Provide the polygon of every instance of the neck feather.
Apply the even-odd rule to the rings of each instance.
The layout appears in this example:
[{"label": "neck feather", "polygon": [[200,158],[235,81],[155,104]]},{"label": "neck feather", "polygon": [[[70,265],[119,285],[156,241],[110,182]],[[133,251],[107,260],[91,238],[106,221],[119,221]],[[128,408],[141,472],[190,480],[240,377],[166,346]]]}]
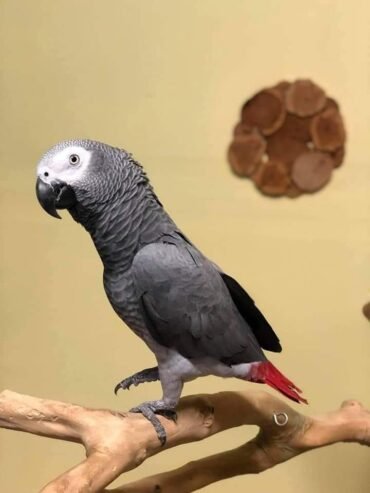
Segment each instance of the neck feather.
[{"label": "neck feather", "polygon": [[137,181],[130,189],[128,193],[117,194],[114,200],[105,203],[97,204],[93,207],[87,207],[80,204],[74,211],[70,211],[75,220],[81,223],[90,234],[101,258],[106,271],[118,272],[130,268],[132,261],[138,250],[144,245],[156,241],[164,234],[173,231],[176,227],[163,208],[153,191],[147,179]]}]

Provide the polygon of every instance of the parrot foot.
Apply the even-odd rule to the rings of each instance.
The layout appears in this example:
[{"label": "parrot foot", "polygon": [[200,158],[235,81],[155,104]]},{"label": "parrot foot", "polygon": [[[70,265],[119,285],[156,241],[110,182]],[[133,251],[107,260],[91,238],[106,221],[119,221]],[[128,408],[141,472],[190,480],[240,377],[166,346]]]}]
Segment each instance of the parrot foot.
[{"label": "parrot foot", "polygon": [[145,402],[136,407],[132,408],[129,412],[137,413],[141,413],[153,426],[156,431],[159,440],[162,446],[164,446],[167,439],[165,430],[163,426],[156,415],[156,414],[160,414],[176,423],[177,419],[177,414],[174,408],[169,407],[163,400],[158,400],[156,401],[151,401]]},{"label": "parrot foot", "polygon": [[116,385],[114,391],[116,395],[119,389],[124,389],[130,389],[131,385],[136,386],[143,383],[156,381],[159,380],[159,376],[158,367],[154,367],[152,368],[148,368],[136,373],[133,375],[124,379]]}]

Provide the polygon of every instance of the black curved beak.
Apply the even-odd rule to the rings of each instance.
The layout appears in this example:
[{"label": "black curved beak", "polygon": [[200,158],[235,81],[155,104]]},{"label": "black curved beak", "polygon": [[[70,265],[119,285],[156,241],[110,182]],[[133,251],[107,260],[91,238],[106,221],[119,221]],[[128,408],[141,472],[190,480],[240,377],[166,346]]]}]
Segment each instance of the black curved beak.
[{"label": "black curved beak", "polygon": [[47,213],[56,218],[61,218],[56,209],[63,209],[73,207],[76,202],[76,197],[72,188],[64,182],[58,181],[54,181],[50,183],[46,183],[38,177],[36,184],[36,194],[39,202],[42,207]]}]

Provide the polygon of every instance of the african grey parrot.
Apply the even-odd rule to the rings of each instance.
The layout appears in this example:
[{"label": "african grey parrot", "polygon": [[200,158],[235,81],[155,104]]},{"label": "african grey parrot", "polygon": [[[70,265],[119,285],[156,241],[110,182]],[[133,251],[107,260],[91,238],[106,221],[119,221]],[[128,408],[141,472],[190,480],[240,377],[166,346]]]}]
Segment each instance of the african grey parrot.
[{"label": "african grey parrot", "polygon": [[296,402],[307,402],[299,394],[300,390],[268,361],[262,350],[281,352],[281,346],[275,333],[251,298],[237,282],[204,256],[180,230],[166,212],[154,191],[141,165],[126,151],[99,142],[88,140],[73,140],[58,143],[44,155],[38,164],[36,192],[41,206],[54,217],[60,217],[56,209],[67,209],[75,220],[83,225],[90,234],[104,265],[104,287],[111,305],[122,320],[140,337],[155,354],[157,366],[139,372],[123,380],[116,386],[116,390],[159,379],[163,389],[163,399],[143,403],[131,411],[141,413],[152,422],[162,443],[166,440],[165,431],[155,413],[175,419],[175,411],[185,382],[208,374],[268,384]]}]

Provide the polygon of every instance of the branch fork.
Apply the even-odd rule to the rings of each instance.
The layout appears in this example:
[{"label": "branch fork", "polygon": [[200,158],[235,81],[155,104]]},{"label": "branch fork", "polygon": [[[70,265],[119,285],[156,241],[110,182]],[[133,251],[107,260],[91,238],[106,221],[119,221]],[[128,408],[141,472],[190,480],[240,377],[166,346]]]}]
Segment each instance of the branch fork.
[{"label": "branch fork", "polygon": [[[42,488],[41,493],[190,493],[208,485],[237,475],[259,473],[309,450],[339,442],[355,442],[370,447],[370,413],[356,400],[346,400],[338,410],[314,417],[305,416],[292,408],[282,400],[263,391],[223,392],[211,395],[197,395],[182,398],[178,408],[178,418],[177,423],[159,417],[167,432],[167,444],[162,448],[152,426],[142,415],[102,409],[93,409],[62,402],[41,399],[4,390],[0,395],[0,427],[52,438],[81,443],[86,449],[86,459]],[[224,430],[243,425],[256,425],[261,429],[254,439],[236,448],[189,463],[177,469],[142,479],[114,489],[106,489],[110,483],[122,474],[141,465],[146,459],[166,449],[186,443],[205,439]]]}]

